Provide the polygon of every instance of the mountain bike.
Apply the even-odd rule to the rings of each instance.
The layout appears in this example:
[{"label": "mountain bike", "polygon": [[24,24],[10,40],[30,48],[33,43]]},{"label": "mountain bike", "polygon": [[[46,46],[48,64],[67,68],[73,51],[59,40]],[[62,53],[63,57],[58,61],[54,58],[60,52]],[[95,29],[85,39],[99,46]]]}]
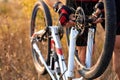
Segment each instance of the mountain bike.
[{"label": "mountain bike", "polygon": [[[52,23],[51,15],[48,7],[44,1],[41,0],[37,2],[34,7],[31,20],[30,33],[31,45],[33,60],[35,66],[37,71],[41,74],[49,73],[50,76],[52,80],[74,80],[73,75],[74,70],[74,65],[75,45],[77,35],[83,31],[84,31],[84,26],[80,27],[76,25],[77,26],[72,27],[70,32],[69,47],[68,66],[67,66],[65,61],[64,56],[62,49],[62,46],[60,40],[61,39],[63,34],[59,26],[53,26]],[[97,62],[93,67],[87,68],[80,63],[79,59],[75,55],[75,60],[79,66],[78,72],[79,70],[80,74],[80,75],[87,79],[94,79],[98,77],[104,72],[108,65],[111,59],[112,54],[114,46],[115,34],[115,26],[114,28],[116,19],[113,16],[115,16],[115,13],[114,0],[109,1],[107,0],[105,2],[106,18],[105,16],[106,22],[106,26],[107,26],[105,30],[105,39],[102,51],[98,61]],[[76,14],[81,15],[79,16],[76,17],[80,18],[78,17],[82,18],[83,22],[85,21],[85,17],[81,17],[82,14],[82,16],[85,16],[82,10],[80,9],[78,9],[78,13]],[[82,80],[82,77],[78,79],[80,80],[80,79]],[[93,42],[92,40],[91,42]],[[114,6],[111,6],[112,5]],[[112,20],[111,18],[112,17]],[[78,24],[79,26],[79,23]],[[94,34],[94,31],[93,32]]]}]

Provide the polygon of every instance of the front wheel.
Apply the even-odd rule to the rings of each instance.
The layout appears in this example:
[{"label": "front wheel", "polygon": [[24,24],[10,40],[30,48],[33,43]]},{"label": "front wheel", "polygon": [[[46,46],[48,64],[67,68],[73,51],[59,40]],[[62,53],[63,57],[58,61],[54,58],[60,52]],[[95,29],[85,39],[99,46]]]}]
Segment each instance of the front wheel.
[{"label": "front wheel", "polygon": [[[89,69],[84,67],[79,61],[77,61],[79,65],[79,71],[82,76],[87,79],[94,79],[98,77],[102,74],[103,74],[103,73],[106,69],[109,64],[110,60],[111,60],[114,47],[115,38],[116,32],[116,27],[115,29],[116,23],[116,15],[115,2],[114,0],[108,1],[110,0],[106,0],[104,1],[105,15],[105,36],[102,51],[101,49],[101,53],[99,57],[99,58],[95,64],[90,68]],[[95,52],[94,54],[96,54]]]}]

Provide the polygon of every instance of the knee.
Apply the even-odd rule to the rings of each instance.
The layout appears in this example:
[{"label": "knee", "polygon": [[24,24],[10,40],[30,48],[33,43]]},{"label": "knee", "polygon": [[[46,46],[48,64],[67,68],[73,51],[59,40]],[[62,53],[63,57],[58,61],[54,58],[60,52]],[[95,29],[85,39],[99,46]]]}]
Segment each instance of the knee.
[{"label": "knee", "polygon": [[120,80],[120,67],[119,60],[114,59],[116,60],[113,62],[113,70],[117,75]]},{"label": "knee", "polygon": [[120,59],[120,52],[119,54],[118,50],[114,50],[113,57],[113,69],[116,73],[120,75],[120,63],[119,65]]}]

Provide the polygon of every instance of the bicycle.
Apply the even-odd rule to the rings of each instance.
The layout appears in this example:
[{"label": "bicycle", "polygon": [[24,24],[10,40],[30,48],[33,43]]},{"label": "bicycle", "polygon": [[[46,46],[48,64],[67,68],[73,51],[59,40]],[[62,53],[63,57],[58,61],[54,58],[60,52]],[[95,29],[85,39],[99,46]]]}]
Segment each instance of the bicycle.
[{"label": "bicycle", "polygon": [[[62,34],[63,33],[59,32],[58,33],[59,27],[52,26],[52,21],[49,9],[47,5],[46,5],[44,1],[41,0],[35,4],[32,15],[31,22],[30,32],[31,44],[32,53],[33,59],[36,69],[40,74],[45,74],[47,71],[52,79],[53,80],[62,80],[60,79],[67,80],[75,80],[71,78],[73,77],[73,74],[74,62],[74,58],[73,58],[75,50],[75,45],[76,37],[78,34],[80,29],[77,27],[73,27],[71,28],[70,37],[69,51],[68,68],[66,66],[65,59],[64,61],[64,56],[62,50],[61,41],[60,43],[60,38]],[[76,57],[75,59],[79,66],[79,71],[81,75],[82,76],[87,79],[93,79],[98,77],[104,72],[108,65],[110,61],[112,54],[114,45],[115,33],[115,28],[112,26],[115,26],[115,17],[113,17],[113,15],[116,13],[112,13],[115,9],[114,4],[114,0],[110,1],[105,1],[106,10],[106,21],[107,19],[106,26],[108,26],[106,29],[106,36],[104,45],[103,52],[100,57],[96,64],[91,68],[87,68],[81,64],[78,58]],[[38,22],[40,22],[41,18],[42,19],[45,20],[40,23],[45,25],[37,26]],[[38,18],[40,19],[37,23]],[[112,20],[110,19],[111,17],[112,16]],[[42,10],[39,12],[37,11]],[[40,13],[40,15],[37,14]],[[112,4],[113,6],[110,5]],[[39,16],[42,15],[44,16]],[[108,48],[109,45],[109,50]],[[84,18],[83,19],[84,21]],[[46,23],[43,23],[44,22]],[[38,28],[39,27],[41,28]],[[43,27],[45,28],[42,28]],[[43,48],[44,47],[46,48]],[[46,51],[48,52],[45,52]]]}]

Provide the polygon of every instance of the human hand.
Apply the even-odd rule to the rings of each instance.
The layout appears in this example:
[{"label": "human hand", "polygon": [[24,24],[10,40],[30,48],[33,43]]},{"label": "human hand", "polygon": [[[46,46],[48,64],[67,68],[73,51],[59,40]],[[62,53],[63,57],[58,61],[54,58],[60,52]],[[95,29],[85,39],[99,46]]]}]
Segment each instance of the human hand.
[{"label": "human hand", "polygon": [[94,24],[98,23],[102,23],[104,18],[102,18],[100,17],[96,19],[93,23],[96,23]]},{"label": "human hand", "polygon": [[70,27],[75,25],[75,17],[74,13],[70,8],[66,6],[62,6],[60,10],[58,12],[60,16],[59,19],[59,21],[61,25],[66,27]]},{"label": "human hand", "polygon": [[56,13],[57,11],[60,16],[59,18],[59,22],[62,26],[71,27],[69,26],[74,26],[75,22],[75,18],[73,12],[73,10],[68,7],[64,5],[60,2],[57,2],[57,3],[53,5],[53,8]]},{"label": "human hand", "polygon": [[99,23],[103,22],[104,18],[104,7],[103,0],[99,0],[101,1],[99,2],[95,5],[95,11],[92,15],[93,21],[93,23]]},{"label": "human hand", "polygon": [[103,22],[104,18],[104,12],[102,11],[98,8],[97,8],[94,13],[93,13],[91,17],[92,17],[93,21],[93,23],[99,23]]}]

